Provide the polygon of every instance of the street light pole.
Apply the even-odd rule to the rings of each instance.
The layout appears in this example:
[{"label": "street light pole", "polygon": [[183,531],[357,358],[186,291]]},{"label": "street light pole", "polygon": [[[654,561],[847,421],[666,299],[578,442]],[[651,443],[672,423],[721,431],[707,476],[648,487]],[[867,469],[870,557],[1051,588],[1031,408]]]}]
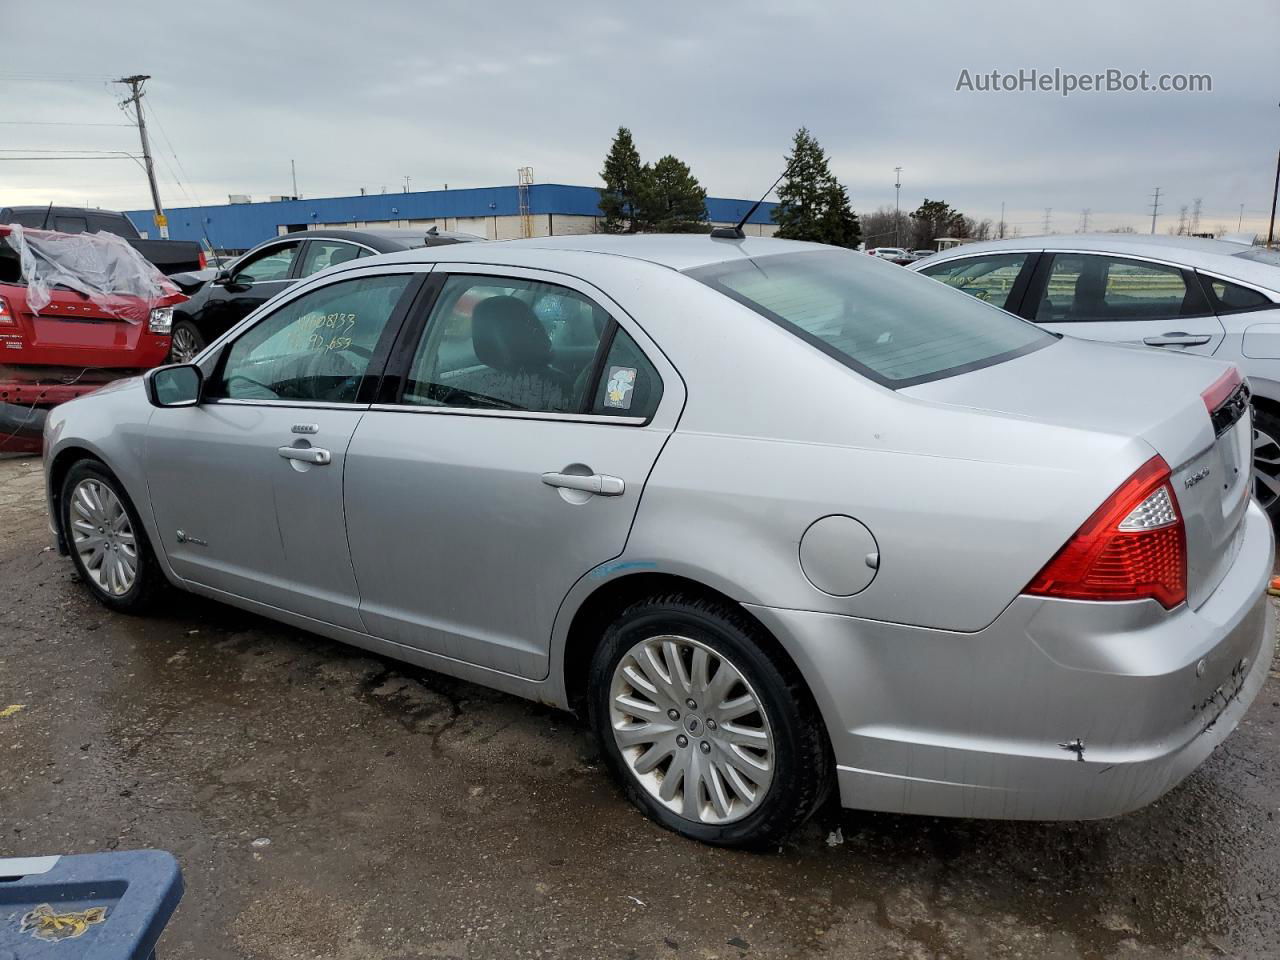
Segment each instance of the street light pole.
[{"label": "street light pole", "polygon": [[161,204],[146,129],[141,99],[143,94],[142,87],[146,80],[150,79],[149,75],[134,75],[114,81],[127,85],[130,89],[132,95],[123,102],[133,104],[142,147],[145,171],[148,179],[153,202],[154,220],[162,239],[169,239],[167,219]]},{"label": "street light pole", "polygon": [[900,175],[902,167],[894,167],[895,174],[895,247],[901,247],[900,228],[900,190],[901,186]]}]

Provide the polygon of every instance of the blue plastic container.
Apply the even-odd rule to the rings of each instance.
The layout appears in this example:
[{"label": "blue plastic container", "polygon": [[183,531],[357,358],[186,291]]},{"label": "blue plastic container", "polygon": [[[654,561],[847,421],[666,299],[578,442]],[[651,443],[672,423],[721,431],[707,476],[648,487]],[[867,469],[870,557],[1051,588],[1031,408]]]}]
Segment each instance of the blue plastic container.
[{"label": "blue plastic container", "polygon": [[155,946],[184,892],[180,868],[171,854],[161,851],[132,851],[95,854],[11,859],[0,859],[0,960],[146,960],[155,956]]}]

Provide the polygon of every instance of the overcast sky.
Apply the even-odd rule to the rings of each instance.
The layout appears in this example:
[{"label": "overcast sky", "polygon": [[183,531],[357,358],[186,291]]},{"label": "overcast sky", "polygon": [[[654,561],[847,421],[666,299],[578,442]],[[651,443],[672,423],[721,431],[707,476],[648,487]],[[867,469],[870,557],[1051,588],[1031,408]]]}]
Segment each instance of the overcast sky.
[{"label": "overcast sky", "polygon": [[[1161,232],[1177,221],[1179,207],[1203,198],[1203,228],[1235,227],[1244,203],[1244,227],[1265,230],[1280,139],[1280,3],[1270,0],[1218,4],[1155,2],[910,2],[867,5],[796,2],[606,3],[352,2],[57,3],[58,23],[41,4],[2,0],[4,55],[0,68],[0,158],[27,157],[55,149],[137,151],[135,129],[68,124],[124,124],[112,76],[148,72],[147,105],[164,204],[225,203],[229,194],[290,194],[290,159],[296,160],[299,193],[312,197],[401,190],[408,175],[412,189],[510,184],[518,166],[532,165],[536,181],[593,185],[617,126],[629,125],[645,160],[670,152],[687,161],[712,196],[755,197],[775,179],[796,127],[806,124],[822,143],[859,212],[894,203],[894,166],[902,166],[902,207],[912,209],[925,197],[942,199],[974,216],[1006,219],[1026,234],[1041,232],[1048,206],[1054,232],[1073,232],[1089,207],[1091,228],[1150,227],[1150,193],[1162,187]],[[131,209],[150,205],[142,171],[131,160],[0,160],[0,203],[72,203]],[[1016,72],[1020,69],[1210,74],[1212,93],[957,93],[961,73]]]}]

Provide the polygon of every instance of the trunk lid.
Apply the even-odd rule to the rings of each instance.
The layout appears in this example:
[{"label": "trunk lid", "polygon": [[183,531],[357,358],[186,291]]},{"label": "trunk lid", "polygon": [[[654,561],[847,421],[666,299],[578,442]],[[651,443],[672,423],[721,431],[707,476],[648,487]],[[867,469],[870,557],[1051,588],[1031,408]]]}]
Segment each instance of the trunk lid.
[{"label": "trunk lid", "polygon": [[[1188,604],[1196,608],[1212,593],[1234,560],[1251,490],[1252,431],[1247,402],[1232,416],[1223,408],[1216,430],[1204,397],[1232,366],[1200,356],[1066,338],[1051,346],[1019,358],[976,371],[907,388],[899,393],[924,400],[1089,431],[1141,437],[1171,465],[1171,480],[1186,527],[1188,555]],[[1239,406],[1240,393],[1213,399],[1214,407]]]},{"label": "trunk lid", "polygon": [[[167,354],[169,338],[149,332],[147,321],[148,308],[144,301],[133,297],[106,297],[99,303],[71,290],[56,288],[50,289],[51,301],[34,315],[28,304],[26,286],[0,282],[0,297],[6,301],[13,324],[0,326],[0,365],[46,367],[144,369],[162,363]],[[180,295],[162,301],[163,305],[184,300]]]}]

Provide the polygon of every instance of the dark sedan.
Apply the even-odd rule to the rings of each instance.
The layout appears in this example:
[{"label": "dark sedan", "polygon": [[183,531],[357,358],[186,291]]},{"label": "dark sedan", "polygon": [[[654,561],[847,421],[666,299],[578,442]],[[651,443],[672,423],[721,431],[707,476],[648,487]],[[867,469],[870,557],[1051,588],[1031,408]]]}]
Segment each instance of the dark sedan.
[{"label": "dark sedan", "polygon": [[483,240],[471,234],[404,228],[362,230],[316,230],[300,231],[274,237],[249,251],[192,294],[190,300],[174,313],[170,361],[189,362],[210,342],[268,300],[300,280],[333,265],[368,256],[417,248]]}]

